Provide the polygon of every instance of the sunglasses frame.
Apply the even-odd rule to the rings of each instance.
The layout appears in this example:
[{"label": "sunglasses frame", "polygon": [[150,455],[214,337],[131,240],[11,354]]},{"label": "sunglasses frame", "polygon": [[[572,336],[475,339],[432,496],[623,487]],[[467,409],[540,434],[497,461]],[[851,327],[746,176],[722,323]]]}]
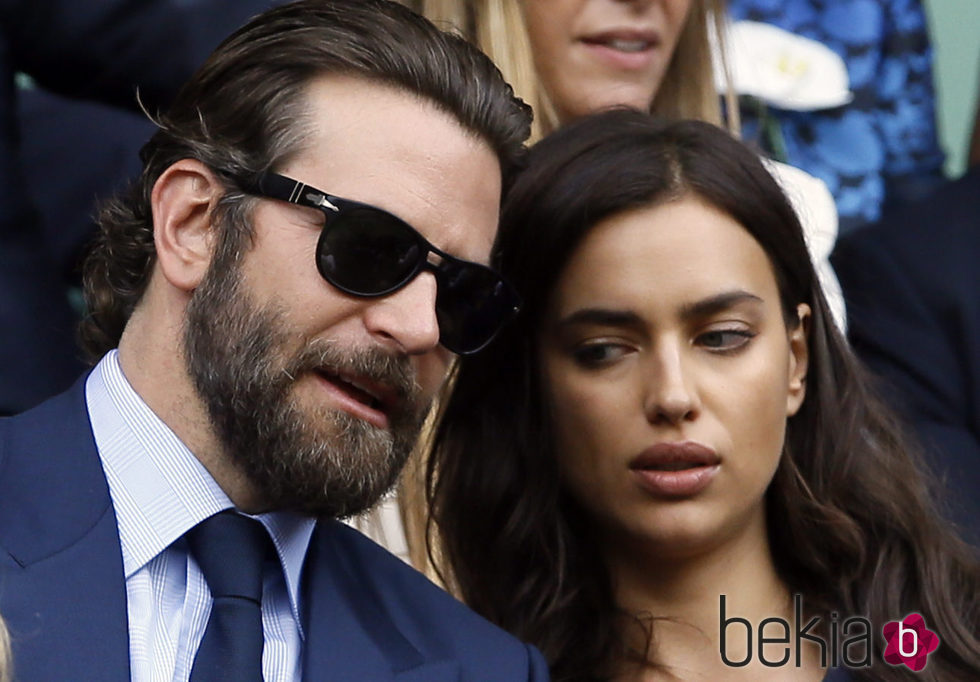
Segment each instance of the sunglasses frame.
[{"label": "sunglasses frame", "polygon": [[[392,213],[372,205],[340,197],[280,174],[266,171],[253,183],[240,183],[247,193],[319,210],[326,218],[318,240],[315,259],[317,268],[324,280],[344,293],[363,298],[377,298],[392,294],[408,285],[423,271],[431,271],[436,278],[437,287],[444,287],[444,271],[448,263],[481,270],[492,275],[505,290],[504,296],[510,300],[510,309],[503,313],[495,331],[475,348],[460,350],[444,343],[440,328],[440,344],[458,355],[467,355],[475,353],[486,347],[506,324],[519,312],[521,305],[520,297],[510,284],[494,269],[484,265],[455,257],[434,246],[420,233],[408,223]],[[383,215],[387,219],[404,228],[415,240],[421,250],[421,254],[409,274],[393,286],[377,292],[358,291],[342,284],[324,270],[321,252],[331,225],[347,211],[356,209],[368,211]],[[433,254],[440,259],[434,263],[429,259]],[[438,314],[438,293],[436,309]]]}]

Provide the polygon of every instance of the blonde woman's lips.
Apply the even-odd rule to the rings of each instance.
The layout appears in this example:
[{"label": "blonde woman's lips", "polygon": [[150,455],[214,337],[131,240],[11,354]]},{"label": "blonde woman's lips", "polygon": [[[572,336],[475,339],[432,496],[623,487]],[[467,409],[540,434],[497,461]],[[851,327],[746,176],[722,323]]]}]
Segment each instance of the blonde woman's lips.
[{"label": "blonde woman's lips", "polygon": [[605,64],[622,70],[641,70],[649,66],[653,58],[659,39],[656,32],[630,29],[622,29],[598,32],[581,37],[580,41],[593,57]]}]

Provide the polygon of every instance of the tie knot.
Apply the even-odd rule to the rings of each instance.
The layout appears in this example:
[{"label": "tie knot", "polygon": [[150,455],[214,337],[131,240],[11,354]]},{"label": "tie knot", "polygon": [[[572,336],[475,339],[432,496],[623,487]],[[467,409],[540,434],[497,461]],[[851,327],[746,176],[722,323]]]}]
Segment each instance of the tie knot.
[{"label": "tie knot", "polygon": [[273,549],[270,537],[260,522],[228,510],[217,514],[203,521],[187,533],[188,545],[206,580],[214,599],[225,597],[238,597],[252,600],[261,605],[263,563]]}]

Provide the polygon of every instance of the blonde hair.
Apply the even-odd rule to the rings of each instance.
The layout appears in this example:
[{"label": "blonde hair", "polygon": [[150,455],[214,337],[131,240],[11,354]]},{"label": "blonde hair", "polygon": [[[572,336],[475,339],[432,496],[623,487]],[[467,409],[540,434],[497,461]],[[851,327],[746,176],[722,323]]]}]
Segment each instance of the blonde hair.
[{"label": "blonde hair", "polygon": [[[415,0],[412,5],[441,28],[456,31],[479,46],[498,66],[517,94],[533,107],[535,114],[531,142],[536,141],[559,126],[555,109],[536,73],[528,32],[519,0]],[[721,108],[716,90],[708,35],[711,30],[722,37],[725,18],[724,0],[692,0],[690,13],[662,83],[651,105],[651,112],[671,119],[698,119],[721,126],[723,122]],[[738,108],[733,92],[728,87],[725,128],[734,133],[738,130]]]}]

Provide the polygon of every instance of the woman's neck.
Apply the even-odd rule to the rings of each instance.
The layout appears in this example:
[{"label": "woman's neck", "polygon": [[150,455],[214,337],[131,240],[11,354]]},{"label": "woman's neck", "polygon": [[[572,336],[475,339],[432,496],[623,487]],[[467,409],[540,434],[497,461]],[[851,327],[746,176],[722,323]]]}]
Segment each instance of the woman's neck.
[{"label": "woman's neck", "polygon": [[[617,603],[631,614],[654,617],[650,657],[660,668],[628,671],[622,680],[821,680],[823,671],[814,669],[817,661],[808,647],[804,647],[799,668],[792,655],[785,666],[769,667],[762,664],[759,655],[760,624],[767,618],[779,618],[790,624],[788,637],[793,637],[794,607],[793,596],[777,573],[763,525],[762,532],[747,530],[741,535],[717,546],[684,556],[667,559],[662,554],[640,557],[631,552],[608,554]],[[768,661],[779,661],[781,651],[788,646],[791,654],[795,652],[794,641],[787,644],[767,644],[765,652]],[[627,628],[627,637],[632,649],[643,651],[646,643],[639,628]],[[767,638],[780,639],[784,633],[775,622],[764,631]],[[725,636],[722,657],[722,632]],[[752,629],[747,633],[746,621]],[[748,660],[745,665],[733,665]]]}]

